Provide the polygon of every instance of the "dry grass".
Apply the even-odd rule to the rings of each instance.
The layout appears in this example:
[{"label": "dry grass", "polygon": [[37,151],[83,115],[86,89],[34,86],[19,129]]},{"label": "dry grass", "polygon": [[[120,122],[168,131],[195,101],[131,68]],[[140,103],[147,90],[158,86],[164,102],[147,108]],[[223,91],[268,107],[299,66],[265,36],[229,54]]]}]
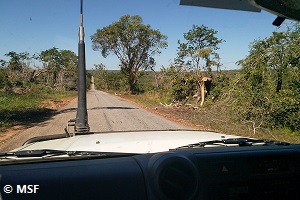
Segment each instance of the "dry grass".
[{"label": "dry grass", "polygon": [[288,130],[272,130],[261,128],[252,128],[255,127],[252,123],[245,123],[234,120],[234,113],[228,108],[226,104],[220,103],[216,104],[209,102],[204,106],[197,109],[190,106],[161,106],[159,98],[157,94],[152,96],[143,94],[144,95],[121,95],[122,98],[128,99],[138,104],[143,107],[147,108],[169,119],[172,119],[177,122],[183,123],[197,129],[206,130],[210,130],[226,134],[230,134],[261,139],[275,140],[280,141],[292,143],[300,143],[300,134],[293,133]]}]

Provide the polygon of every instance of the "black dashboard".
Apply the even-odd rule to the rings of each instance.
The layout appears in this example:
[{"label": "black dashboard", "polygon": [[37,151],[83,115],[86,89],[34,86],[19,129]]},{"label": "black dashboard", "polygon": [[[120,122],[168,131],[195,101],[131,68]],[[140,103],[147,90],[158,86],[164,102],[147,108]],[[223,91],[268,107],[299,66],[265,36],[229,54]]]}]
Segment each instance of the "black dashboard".
[{"label": "black dashboard", "polygon": [[15,200],[22,199],[126,199],[150,200],[157,199],[262,199],[300,199],[300,145],[289,145],[287,146],[266,146],[232,147],[201,148],[169,151],[155,154],[147,154],[124,157],[83,159],[47,162],[8,164],[0,166],[0,182],[1,194],[0,199],[6,200],[11,199]]}]

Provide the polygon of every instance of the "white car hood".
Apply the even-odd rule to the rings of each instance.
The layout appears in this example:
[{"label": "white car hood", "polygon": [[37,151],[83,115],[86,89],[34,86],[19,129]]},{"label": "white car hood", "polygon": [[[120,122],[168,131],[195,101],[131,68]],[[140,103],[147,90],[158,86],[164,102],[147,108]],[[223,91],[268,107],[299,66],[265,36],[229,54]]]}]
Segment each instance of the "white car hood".
[{"label": "white car hood", "polygon": [[166,151],[182,146],[199,142],[232,138],[236,138],[239,136],[220,134],[220,133],[205,131],[140,131],[136,132],[122,132],[102,133],[86,135],[80,135],[72,137],[39,142],[32,143],[14,150],[14,151],[23,150],[51,149],[69,151],[86,151],[109,152],[139,153],[153,153]]}]

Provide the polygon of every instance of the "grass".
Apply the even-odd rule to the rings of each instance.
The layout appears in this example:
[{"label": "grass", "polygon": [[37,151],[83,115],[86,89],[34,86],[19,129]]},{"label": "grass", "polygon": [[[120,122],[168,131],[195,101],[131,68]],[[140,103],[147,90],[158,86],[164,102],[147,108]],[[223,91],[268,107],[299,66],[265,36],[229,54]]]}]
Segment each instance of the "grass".
[{"label": "grass", "polygon": [[[249,123],[243,123],[239,121],[235,121],[233,116],[235,115],[227,106],[226,104],[219,103],[215,103],[211,101],[207,101],[204,106],[197,109],[192,108],[194,107],[182,106],[177,108],[173,106],[169,107],[165,107],[161,106],[160,102],[165,103],[171,100],[162,99],[160,94],[155,93],[155,91],[150,91],[152,92],[139,95],[122,95],[122,97],[130,100],[144,107],[152,108],[156,108],[157,111],[177,119],[182,119],[192,124],[196,127],[200,127],[200,129],[210,130],[220,132],[226,134],[239,135],[239,136],[256,138],[259,139],[265,139],[282,141],[292,143],[300,143],[300,136],[299,134],[286,129],[277,129],[273,130],[262,128],[253,128],[253,124]],[[195,103],[191,99],[189,103]]]},{"label": "grass", "polygon": [[39,88],[35,88],[27,94],[17,94],[10,92],[0,92],[0,133],[6,130],[7,128],[18,125],[27,125],[33,122],[40,122],[48,118],[53,114],[53,110],[46,108],[45,105],[42,105],[42,101],[46,99],[50,99],[55,101],[61,99],[74,96],[74,92],[60,92],[54,91],[50,89]]},{"label": "grass", "polygon": [[149,91],[141,95],[134,95],[126,94],[122,94],[122,98],[123,97],[144,106],[149,107],[155,107],[161,103],[166,104],[168,104],[172,102],[172,100],[164,96],[166,95],[162,95],[157,92],[153,91]]}]

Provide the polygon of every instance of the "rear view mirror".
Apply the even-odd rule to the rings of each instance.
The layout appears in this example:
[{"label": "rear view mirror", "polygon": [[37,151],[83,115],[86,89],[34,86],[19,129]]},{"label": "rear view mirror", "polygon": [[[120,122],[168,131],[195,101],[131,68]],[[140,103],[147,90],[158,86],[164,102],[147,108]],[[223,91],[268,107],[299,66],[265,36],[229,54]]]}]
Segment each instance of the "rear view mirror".
[{"label": "rear view mirror", "polygon": [[218,8],[234,10],[239,10],[255,12],[260,12],[262,9],[272,13],[278,16],[276,20],[272,23],[277,26],[278,26],[287,18],[295,20],[300,21],[300,0],[180,0],[180,5],[185,5],[205,7]]},{"label": "rear view mirror", "polygon": [[282,17],[284,17],[300,21],[300,0],[251,0],[254,5],[279,16]]}]

